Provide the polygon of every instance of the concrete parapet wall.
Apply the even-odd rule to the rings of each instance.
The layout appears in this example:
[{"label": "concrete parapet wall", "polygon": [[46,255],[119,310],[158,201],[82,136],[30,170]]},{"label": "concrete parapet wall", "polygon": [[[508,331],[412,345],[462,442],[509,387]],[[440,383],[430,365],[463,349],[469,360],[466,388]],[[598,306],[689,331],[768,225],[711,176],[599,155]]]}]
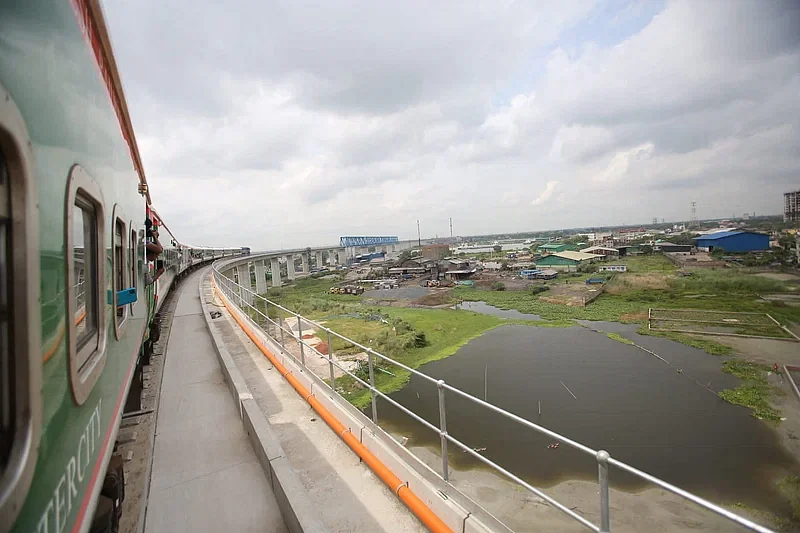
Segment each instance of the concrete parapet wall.
[{"label": "concrete parapet wall", "polygon": [[[199,286],[200,300],[206,325],[211,336],[222,372],[227,383],[233,399],[237,406],[243,425],[264,472],[272,487],[285,524],[291,533],[325,533],[325,529],[299,478],[286,459],[284,452],[277,437],[272,430],[267,419],[256,403],[244,379],[224,343],[221,332],[211,317],[206,292],[203,285],[207,277],[202,276]],[[212,299],[215,292],[211,289]]]},{"label": "concrete parapet wall", "polygon": [[[360,442],[390,470],[398,477],[449,527],[456,533],[513,533],[505,525],[468,497],[446,482],[434,471],[352,405],[331,390],[324,381],[312,373],[300,367],[296,361],[282,350],[281,346],[265,333],[243,312],[232,304],[229,308],[250,331],[328,411],[353,434],[357,436]],[[220,291],[219,298],[226,298]],[[317,357],[308,353],[305,357]]]}]

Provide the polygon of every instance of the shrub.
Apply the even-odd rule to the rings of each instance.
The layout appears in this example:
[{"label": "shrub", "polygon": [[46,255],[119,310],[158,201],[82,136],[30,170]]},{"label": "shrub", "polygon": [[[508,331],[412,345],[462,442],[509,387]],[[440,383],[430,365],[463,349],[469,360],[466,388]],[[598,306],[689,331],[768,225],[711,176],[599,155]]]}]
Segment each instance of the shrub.
[{"label": "shrub", "polygon": [[547,291],[550,290],[550,287],[546,285],[536,285],[538,286],[533,286],[531,289],[531,294],[536,295]]},{"label": "shrub", "polygon": [[493,283],[492,282],[491,289],[494,291],[505,291],[506,288],[504,283],[497,281]]}]

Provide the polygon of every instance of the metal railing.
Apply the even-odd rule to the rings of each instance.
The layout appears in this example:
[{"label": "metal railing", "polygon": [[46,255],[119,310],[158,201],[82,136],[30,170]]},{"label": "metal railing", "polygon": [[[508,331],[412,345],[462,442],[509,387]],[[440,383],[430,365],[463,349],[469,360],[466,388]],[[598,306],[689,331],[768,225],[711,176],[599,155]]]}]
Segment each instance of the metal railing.
[{"label": "metal railing", "polygon": [[[258,325],[262,331],[280,345],[282,350],[306,371],[311,372],[324,383],[328,378],[331,391],[347,402],[336,390],[335,367],[369,390],[372,422],[379,427],[377,399],[381,398],[439,436],[441,451],[441,473],[435,472],[445,483],[450,483],[448,443],[453,444],[467,454],[539,497],[589,529],[601,533],[610,532],[609,467],[612,466],[659,487],[750,530],[762,533],[776,533],[772,530],[753,522],[711,502],[612,457],[605,450],[596,450],[503,409],[448,384],[443,380],[438,380],[342,335],[320,324],[265,298],[247,287],[240,285],[223,273],[244,261],[238,259],[214,263],[213,270],[216,285],[230,301],[236,305],[252,319],[251,309],[259,318]],[[460,397],[529,429],[552,438],[594,458],[598,468],[600,524],[595,524],[568,507],[448,433],[446,401],[447,392]],[[438,391],[439,425],[435,425],[407,408],[379,390],[375,385],[376,358],[396,366],[436,386]],[[331,341],[332,336],[367,352],[368,382],[341,365],[335,358]],[[328,354],[323,354],[303,340],[303,323],[311,324],[326,335]],[[327,378],[316,374],[307,365],[306,349],[328,363],[329,374]],[[299,345],[299,361],[286,347],[286,334]],[[297,319],[297,335],[284,324],[288,316]],[[262,326],[261,320],[273,327],[273,334]],[[270,308],[274,308],[277,321],[270,318]],[[264,311],[257,306],[252,302],[262,302]]]}]

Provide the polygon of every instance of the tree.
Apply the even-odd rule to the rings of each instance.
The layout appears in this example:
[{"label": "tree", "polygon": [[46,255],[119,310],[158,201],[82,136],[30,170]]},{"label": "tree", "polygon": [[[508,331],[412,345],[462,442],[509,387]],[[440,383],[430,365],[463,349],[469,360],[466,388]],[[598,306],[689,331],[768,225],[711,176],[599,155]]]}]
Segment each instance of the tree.
[{"label": "tree", "polygon": [[682,245],[694,245],[695,243],[694,238],[700,235],[696,233],[683,233],[681,234],[670,237],[669,241],[675,244]]},{"label": "tree", "polygon": [[502,246],[500,245],[494,245],[493,248],[494,252],[496,252],[498,253],[502,251]]},{"label": "tree", "polygon": [[778,248],[772,248],[776,259],[784,263],[794,262],[796,255],[795,256],[796,238],[792,235],[787,233],[780,236],[778,240]]}]

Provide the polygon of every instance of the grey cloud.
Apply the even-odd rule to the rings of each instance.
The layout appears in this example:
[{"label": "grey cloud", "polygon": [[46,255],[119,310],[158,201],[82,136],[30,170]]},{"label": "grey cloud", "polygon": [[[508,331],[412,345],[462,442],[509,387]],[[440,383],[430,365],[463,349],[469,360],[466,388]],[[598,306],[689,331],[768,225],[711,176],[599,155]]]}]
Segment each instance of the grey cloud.
[{"label": "grey cloud", "polygon": [[[224,240],[226,234],[253,240],[252,246],[268,248],[297,239],[322,243],[367,224],[371,231],[415,231],[413,220],[421,217],[430,228],[454,215],[463,233],[649,220],[653,204],[665,216],[685,211],[683,195],[714,198],[705,205],[753,202],[752,210],[763,211],[800,167],[796,150],[800,128],[800,51],[797,2],[673,1],[635,36],[621,36],[618,45],[599,48],[588,34],[570,55],[558,48],[560,34],[587,15],[614,18],[614,10],[626,9],[607,2],[539,5],[521,2],[508,4],[324,2],[320,4],[243,1],[233,7],[176,0],[165,4],[143,0],[106,6],[120,66],[157,204],[182,219],[169,223],[190,235]],[[224,215],[211,234],[197,228],[207,212]],[[528,75],[530,60],[550,56],[540,76]],[[616,207],[586,210],[579,198]],[[315,229],[301,229],[310,220],[326,222]],[[506,102],[498,98],[499,92],[517,94]],[[258,199],[257,205],[242,205],[242,199]],[[750,187],[746,200],[735,198]]]}]

